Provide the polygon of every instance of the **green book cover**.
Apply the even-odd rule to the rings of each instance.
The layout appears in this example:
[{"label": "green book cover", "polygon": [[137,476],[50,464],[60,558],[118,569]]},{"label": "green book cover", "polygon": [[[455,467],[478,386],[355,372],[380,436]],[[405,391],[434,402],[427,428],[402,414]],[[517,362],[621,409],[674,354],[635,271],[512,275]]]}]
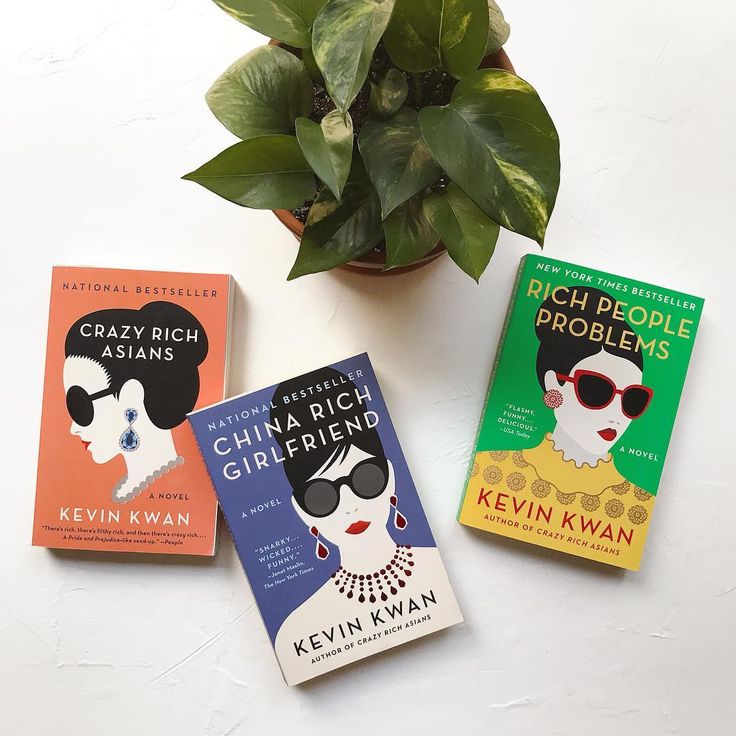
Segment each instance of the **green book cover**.
[{"label": "green book cover", "polygon": [[634,571],[639,567],[663,467],[703,305],[703,299],[615,275],[530,254],[522,259],[491,379],[458,518],[463,524]]}]

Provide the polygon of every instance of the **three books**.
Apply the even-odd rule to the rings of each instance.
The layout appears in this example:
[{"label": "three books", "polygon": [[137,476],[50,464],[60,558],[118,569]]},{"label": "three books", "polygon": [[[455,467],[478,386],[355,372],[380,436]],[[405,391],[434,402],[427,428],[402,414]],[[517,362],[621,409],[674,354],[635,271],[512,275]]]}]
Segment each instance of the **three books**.
[{"label": "three books", "polygon": [[[233,289],[229,276],[56,268],[53,275],[33,544],[51,547],[214,555],[218,498],[287,683],[296,683],[463,620],[366,353],[255,392],[224,400],[227,339]],[[638,568],[665,455],[703,303],[702,299],[546,258],[529,256],[522,260],[490,384],[458,518],[464,524],[629,569]]]}]

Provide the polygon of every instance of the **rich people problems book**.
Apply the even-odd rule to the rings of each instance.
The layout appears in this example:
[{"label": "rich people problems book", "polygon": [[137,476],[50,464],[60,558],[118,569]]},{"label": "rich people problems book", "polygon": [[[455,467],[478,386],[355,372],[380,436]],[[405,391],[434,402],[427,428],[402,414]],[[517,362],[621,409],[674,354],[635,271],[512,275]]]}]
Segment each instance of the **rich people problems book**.
[{"label": "rich people problems book", "polygon": [[55,267],[52,278],[33,540],[35,545],[59,548],[199,555],[215,554],[217,501],[186,416],[193,409],[223,399],[229,316],[233,291],[230,276],[69,267]]},{"label": "rich people problems book", "polygon": [[492,376],[459,515],[462,524],[628,569],[638,569],[704,300],[630,279],[537,256],[526,256],[522,261]]},{"label": "rich people problems book", "polygon": [[364,354],[190,414],[190,421],[212,477],[227,522],[287,684],[296,684],[370,655],[460,622],[462,617],[406,463],[368,356]]}]

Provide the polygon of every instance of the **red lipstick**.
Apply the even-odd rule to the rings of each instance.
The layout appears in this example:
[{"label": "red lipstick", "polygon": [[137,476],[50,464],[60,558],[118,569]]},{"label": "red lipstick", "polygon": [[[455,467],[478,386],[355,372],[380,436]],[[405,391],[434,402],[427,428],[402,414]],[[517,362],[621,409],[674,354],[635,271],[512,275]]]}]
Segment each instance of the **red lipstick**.
[{"label": "red lipstick", "polygon": [[601,438],[608,442],[612,441],[616,438],[617,434],[616,430],[612,428],[607,428],[602,430],[597,433],[601,436]]},{"label": "red lipstick", "polygon": [[361,520],[353,523],[346,529],[346,533],[355,535],[363,533],[370,525],[371,522]]}]

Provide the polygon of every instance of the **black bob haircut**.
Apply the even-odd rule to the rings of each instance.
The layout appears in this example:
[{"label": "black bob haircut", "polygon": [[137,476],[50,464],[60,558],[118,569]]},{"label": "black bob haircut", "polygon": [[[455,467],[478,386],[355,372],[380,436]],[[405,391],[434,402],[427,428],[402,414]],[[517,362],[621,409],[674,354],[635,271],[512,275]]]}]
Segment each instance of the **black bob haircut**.
[{"label": "black bob haircut", "polygon": [[[610,354],[627,359],[643,371],[643,357],[639,344],[635,345],[634,349],[627,349],[590,339],[587,334],[579,337],[573,335],[566,331],[553,330],[551,321],[536,325],[536,335],[540,342],[537,355],[536,370],[540,386],[545,389],[544,379],[546,372],[550,370],[567,375],[578,362],[605,349]],[[611,341],[618,343],[625,330],[635,335],[637,334],[627,321],[613,318],[610,313],[596,314],[596,306],[602,297],[615,302],[616,298],[603,291],[590,287],[574,286],[578,296],[581,300],[584,294],[588,294],[584,308],[580,308],[576,299],[576,306],[555,303],[551,295],[544,300],[537,312],[537,317],[542,309],[546,309],[553,314],[562,313],[570,320],[580,316],[588,322],[597,322],[603,325],[605,335],[610,333]]]},{"label": "black bob haircut", "polygon": [[[333,457],[337,460],[342,457],[354,446],[374,457],[384,458],[384,450],[377,430],[373,428],[355,432],[343,440],[322,445],[318,440],[315,448],[295,453],[294,457],[289,457],[285,450],[286,444],[290,439],[300,439],[305,434],[317,434],[319,429],[325,430],[330,424],[337,423],[342,424],[347,420],[353,421],[357,415],[365,412],[365,404],[353,403],[352,409],[344,410],[337,406],[336,399],[338,395],[347,391],[354,396],[357,386],[342,373],[329,366],[279,384],[272,399],[273,407],[270,412],[271,422],[278,420],[283,431],[274,435],[284,454],[283,468],[296,496],[309,479]],[[324,406],[330,398],[335,414],[325,413],[325,418],[313,419],[309,406],[318,402]],[[302,396],[301,392],[320,384],[324,387],[321,391]],[[287,431],[289,413],[300,424]],[[285,403],[283,398],[295,393],[300,397],[296,401]]]},{"label": "black bob haircut", "polygon": [[[171,429],[181,424],[195,405],[199,394],[200,383],[198,367],[206,358],[208,351],[208,338],[201,324],[187,309],[171,302],[158,301],[149,303],[138,309],[110,309],[93,312],[77,320],[68,331],[65,342],[65,356],[87,358],[101,365],[108,375],[108,388],[113,389],[116,398],[125,383],[132,379],[138,380],[144,388],[144,404],[147,415],[154,425],[162,429]],[[140,337],[115,343],[115,338],[84,336],[81,330],[82,326],[89,323],[101,325],[107,330],[111,327],[118,329],[125,325],[145,328]],[[161,340],[152,340],[152,327],[198,331],[196,341],[174,343]],[[172,347],[173,359],[115,357],[115,346],[121,344],[135,352],[142,347],[148,354],[151,349]],[[108,345],[113,355],[102,355]]]}]

